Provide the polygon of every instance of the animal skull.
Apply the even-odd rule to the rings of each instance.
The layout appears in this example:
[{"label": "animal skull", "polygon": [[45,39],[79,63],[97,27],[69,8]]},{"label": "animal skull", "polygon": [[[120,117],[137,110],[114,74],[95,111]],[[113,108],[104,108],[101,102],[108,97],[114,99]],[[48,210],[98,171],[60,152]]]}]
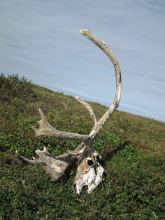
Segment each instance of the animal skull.
[{"label": "animal skull", "polygon": [[77,168],[77,173],[75,178],[74,181],[73,185],[72,190],[77,193],[80,194],[81,190],[82,190],[83,186],[87,186],[88,188],[88,193],[90,193],[102,180],[102,175],[104,171],[104,169],[97,160],[97,157],[93,156],[94,157],[90,157],[84,158],[84,159],[81,163]]}]

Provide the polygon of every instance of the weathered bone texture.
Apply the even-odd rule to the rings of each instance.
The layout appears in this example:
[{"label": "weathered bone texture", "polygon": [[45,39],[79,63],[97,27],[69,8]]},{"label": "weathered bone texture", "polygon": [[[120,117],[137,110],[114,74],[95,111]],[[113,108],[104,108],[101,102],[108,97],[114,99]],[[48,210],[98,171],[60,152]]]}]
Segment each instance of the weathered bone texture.
[{"label": "weathered bone texture", "polygon": [[92,117],[93,127],[97,124],[97,120],[92,108],[91,107],[90,105],[77,96],[74,98],[76,99],[87,109],[91,116]]},{"label": "weathered bone texture", "polygon": [[[58,159],[50,154],[46,148],[45,146],[43,151],[37,150],[35,151],[39,158],[34,158],[33,156],[33,160],[38,163],[42,168],[43,169],[45,170],[48,175],[50,175],[52,181],[54,181],[58,180],[65,171],[68,166],[74,162],[76,158],[74,157],[68,158],[63,160],[59,159]],[[45,164],[47,165],[44,165]]]},{"label": "weathered bone texture", "polygon": [[[73,151],[67,150],[67,153],[57,156],[52,156],[47,150],[45,146],[43,151],[37,150],[35,151],[39,158],[33,158],[33,160],[26,159],[25,157],[20,156],[17,150],[15,153],[18,158],[23,161],[31,163],[38,163],[46,172],[50,177],[52,181],[57,181],[64,173],[67,167],[74,162],[77,161],[77,173],[75,178],[73,184],[72,188],[74,192],[79,194],[84,186],[88,186],[88,193],[92,192],[99,184],[102,180],[104,169],[99,162],[99,159],[101,159],[101,155],[95,150],[91,147],[94,139],[99,132],[101,128],[112,114],[119,104],[121,95],[121,76],[119,64],[116,58],[103,41],[100,41],[95,37],[87,30],[81,30],[80,34],[86,37],[90,40],[102,50],[104,51],[114,65],[116,77],[116,93],[115,98],[111,106],[97,123],[96,117],[90,105],[78,97],[75,97],[88,111],[91,117],[93,123],[93,127],[89,135],[82,135],[73,133],[63,132],[57,130],[50,125],[47,121],[41,109],[39,109],[39,112],[41,119],[38,123],[39,124],[39,128],[32,127],[34,134],[35,139],[40,136],[49,136],[58,138],[63,139],[67,139],[81,141],[77,148]],[[64,158],[70,155],[70,158],[62,159],[58,158]]]},{"label": "weathered bone texture", "polygon": [[65,132],[59,131],[52,127],[47,121],[41,109],[39,107],[39,112],[41,119],[38,123],[40,126],[37,130],[36,128],[32,126],[32,128],[35,134],[34,137],[36,138],[40,136],[47,136],[54,137],[62,139],[67,139],[81,141],[85,141],[90,139],[90,137],[86,135],[80,135],[78,134]]}]

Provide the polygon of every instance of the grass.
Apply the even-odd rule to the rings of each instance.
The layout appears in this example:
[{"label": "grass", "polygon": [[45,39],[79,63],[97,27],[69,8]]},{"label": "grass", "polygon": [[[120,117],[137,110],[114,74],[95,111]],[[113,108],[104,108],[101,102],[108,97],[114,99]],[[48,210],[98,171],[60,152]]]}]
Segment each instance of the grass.
[{"label": "grass", "polygon": [[[76,174],[76,166],[75,164],[68,168],[65,173],[56,183],[52,182],[42,169],[36,164],[29,164],[19,161],[14,155],[16,148],[21,155],[31,159],[35,154],[36,149],[42,150],[43,146],[47,146],[52,155],[58,155],[66,152],[66,149],[74,150],[79,143],[75,141],[61,140],[49,137],[40,137],[34,140],[31,125],[38,126],[37,121],[40,120],[38,110],[39,106],[43,110],[49,123],[57,129],[64,131],[74,132],[82,134],[89,134],[92,127],[92,122],[88,113],[73,97],[64,95],[33,84],[24,78],[20,78],[16,75],[5,77],[2,73],[0,76],[0,117],[1,121],[0,126],[0,219],[89,219],[165,219],[165,128],[165,123],[119,111],[116,110],[99,134],[93,144],[93,147],[102,155],[106,172],[102,182],[90,195],[86,193],[85,187],[80,195],[74,194],[71,189],[74,178]],[[98,120],[108,108],[97,103],[90,103]]]}]

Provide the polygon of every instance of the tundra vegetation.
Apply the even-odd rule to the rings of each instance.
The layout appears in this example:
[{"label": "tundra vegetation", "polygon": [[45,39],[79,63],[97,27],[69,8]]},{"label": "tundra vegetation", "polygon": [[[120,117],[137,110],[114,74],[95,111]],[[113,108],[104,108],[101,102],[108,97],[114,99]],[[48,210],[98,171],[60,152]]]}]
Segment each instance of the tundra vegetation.
[{"label": "tundra vegetation", "polygon": [[[89,114],[84,107],[71,96],[67,96],[62,93],[55,92],[39,86],[27,81],[24,77],[20,78],[18,75],[14,75],[6,77],[2,74],[0,76],[0,117],[1,121],[0,126],[0,219],[90,219],[164,219],[165,201],[165,123],[139,116],[116,110],[98,134],[92,146],[103,157],[105,173],[103,180],[95,190],[90,194],[86,193],[86,188],[84,187],[80,195],[72,192],[72,184],[76,175],[76,164],[69,166],[63,175],[54,183],[38,164],[32,164],[21,161],[15,157],[16,149],[23,156],[29,159],[36,157],[35,150],[42,150],[45,145],[54,157],[67,152],[66,149],[73,151],[77,147],[80,142],[76,141],[59,139],[42,136],[37,139],[33,138],[34,134],[32,127],[40,127],[36,122],[40,120],[38,109],[42,109],[49,123],[58,130],[85,135],[90,133],[92,126],[92,122]],[[100,118],[107,111],[108,107],[95,103],[88,102],[94,111],[97,118]]]}]

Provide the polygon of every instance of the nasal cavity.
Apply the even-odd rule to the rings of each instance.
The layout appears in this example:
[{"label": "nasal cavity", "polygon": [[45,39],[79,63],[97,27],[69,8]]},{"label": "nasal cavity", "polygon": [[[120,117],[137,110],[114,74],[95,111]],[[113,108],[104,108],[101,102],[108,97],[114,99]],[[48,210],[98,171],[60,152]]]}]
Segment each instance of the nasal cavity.
[{"label": "nasal cavity", "polygon": [[94,164],[92,160],[88,160],[87,162],[89,166],[92,166]]}]

